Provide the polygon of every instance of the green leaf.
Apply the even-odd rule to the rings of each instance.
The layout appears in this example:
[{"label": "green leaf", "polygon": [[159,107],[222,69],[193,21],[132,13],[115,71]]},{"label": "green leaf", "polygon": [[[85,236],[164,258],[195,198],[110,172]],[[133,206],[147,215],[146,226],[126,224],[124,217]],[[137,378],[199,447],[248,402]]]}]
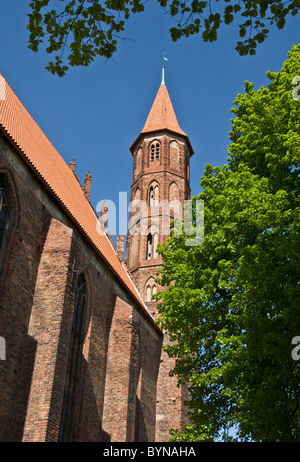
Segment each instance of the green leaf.
[{"label": "green leaf", "polygon": [[[33,0],[29,4],[32,13],[28,14],[29,48],[37,53],[46,40],[45,49],[49,54],[61,51],[61,62],[50,68],[51,72],[65,75],[65,62],[75,65],[85,65],[98,55],[110,59],[117,49],[119,40],[125,39],[118,34],[125,30],[127,23],[131,16],[146,11],[147,3],[139,0],[107,0],[103,2],[96,0],[85,1],[79,0],[66,0],[58,2],[54,0]],[[280,0],[274,2],[246,0],[246,2],[233,4],[228,0],[223,5],[216,0],[216,2],[189,0],[182,2],[175,0],[157,0],[159,5],[172,17],[173,25],[169,30],[172,41],[176,42],[183,37],[188,37],[199,33],[201,26],[205,25],[201,35],[203,42],[215,42],[218,38],[218,31],[223,27],[223,23],[229,26],[235,18],[239,23],[239,35],[242,39],[247,35],[243,42],[238,40],[235,47],[236,51],[242,56],[254,54],[256,45],[262,43],[267,37],[269,33],[269,27],[275,24],[279,30],[286,26],[286,17],[289,13],[293,16],[297,14],[300,4],[294,1],[287,4]],[[90,46],[83,51],[83,46],[88,42]],[[69,49],[71,54],[66,56]],[[260,18],[264,18],[263,24]]]}]

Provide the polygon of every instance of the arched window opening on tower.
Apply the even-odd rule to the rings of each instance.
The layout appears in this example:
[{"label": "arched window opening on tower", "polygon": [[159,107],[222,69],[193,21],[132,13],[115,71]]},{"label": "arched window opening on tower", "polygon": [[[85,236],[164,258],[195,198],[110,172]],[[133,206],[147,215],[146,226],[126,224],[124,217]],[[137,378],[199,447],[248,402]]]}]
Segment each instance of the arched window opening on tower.
[{"label": "arched window opening on tower", "polygon": [[159,160],[160,156],[160,144],[157,142],[153,142],[151,146],[150,153],[150,161]]},{"label": "arched window opening on tower", "polygon": [[145,298],[146,302],[150,302],[154,300],[152,298],[157,292],[155,281],[156,280],[152,277],[151,277],[146,281],[145,288],[145,293],[146,297]]},{"label": "arched window opening on tower", "polygon": [[156,143],[156,160],[158,160],[160,156],[160,148],[159,143]]},{"label": "arched window opening on tower", "polygon": [[146,256],[147,260],[153,259],[152,258],[152,235],[149,233],[147,237],[147,254]]},{"label": "arched window opening on tower", "polygon": [[158,233],[157,231],[153,234],[149,233],[147,237],[147,251],[146,258],[147,260],[156,259],[157,257],[157,253],[158,237]]},{"label": "arched window opening on tower", "polygon": [[149,206],[152,207],[156,205],[158,205],[159,197],[159,186],[156,184],[152,184],[149,189]]},{"label": "arched window opening on tower", "polygon": [[151,186],[149,192],[149,206],[151,207],[153,206],[154,196],[154,190],[153,186]]},{"label": "arched window opening on tower", "polygon": [[[146,302],[151,302],[152,300],[152,296],[156,294],[157,292],[156,286],[154,284],[151,288],[151,284],[149,282],[146,289]],[[153,285],[153,280],[151,282]]]},{"label": "arched window opening on tower", "polygon": [[146,301],[149,302],[151,301],[151,287],[152,286],[148,285],[146,291]]},{"label": "arched window opening on tower", "polygon": [[87,303],[87,288],[85,276],[82,272],[78,278],[76,290],[75,306],[71,338],[71,342],[68,365],[66,384],[64,399],[64,404],[62,418],[60,433],[60,441],[72,441],[72,433],[74,421],[74,412],[76,400],[76,394],[80,373],[80,363],[84,339],[84,331]]},{"label": "arched window opening on tower", "polygon": [[154,144],[152,144],[151,149],[151,156],[150,157],[151,161],[154,161],[154,157],[155,149]]},{"label": "arched window opening on tower", "polygon": [[0,270],[1,270],[4,260],[8,235],[10,220],[10,209],[8,201],[8,191],[4,179],[0,176]]}]

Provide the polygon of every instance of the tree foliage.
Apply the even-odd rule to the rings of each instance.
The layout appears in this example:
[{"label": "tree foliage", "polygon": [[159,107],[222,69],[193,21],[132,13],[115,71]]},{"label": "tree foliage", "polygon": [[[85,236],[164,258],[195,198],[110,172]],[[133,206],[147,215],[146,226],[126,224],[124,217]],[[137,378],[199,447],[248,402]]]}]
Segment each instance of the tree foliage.
[{"label": "tree foliage", "polygon": [[204,200],[205,218],[205,235],[201,246],[186,246],[187,234],[172,234],[167,244],[158,248],[165,262],[159,280],[166,289],[157,295],[162,326],[169,332],[172,342],[166,349],[169,355],[177,358],[173,374],[177,375],[180,383],[188,383],[190,387],[190,410],[191,422],[184,433],[173,432],[173,439],[192,440],[206,438],[226,437],[226,430],[235,425],[240,440],[263,441],[300,441],[300,362],[292,358],[292,339],[300,334],[300,104],[298,92],[300,71],[300,46],[294,46],[280,72],[267,72],[271,84],[255,91],[253,83],[246,82],[244,94],[240,94],[235,98],[227,164],[221,167],[207,165],[201,181],[203,191],[193,198],[194,208],[198,200]]},{"label": "tree foliage", "polygon": [[[54,60],[50,62],[46,68],[51,72],[60,76],[64,75],[70,66],[88,66],[98,55],[109,59],[113,56],[130,15],[143,12],[147,6],[147,2],[138,0],[62,0],[58,1],[50,0],[31,0],[28,26],[29,34],[29,48],[37,52],[45,39],[47,43],[46,51],[54,56]],[[157,0],[164,11],[172,17],[174,24],[170,29],[171,38],[175,42],[181,38],[200,33],[204,42],[216,42],[218,31],[223,24],[228,25],[237,19],[239,27],[239,39],[236,45],[236,49],[240,55],[255,54],[256,46],[263,42],[268,35],[270,28],[274,25],[279,29],[283,29],[288,15],[297,15],[300,5],[299,0],[290,0],[286,1],[276,0],[267,1],[263,0],[222,0],[205,0],[201,1],[191,0]],[[68,54],[65,58],[66,49]]]}]

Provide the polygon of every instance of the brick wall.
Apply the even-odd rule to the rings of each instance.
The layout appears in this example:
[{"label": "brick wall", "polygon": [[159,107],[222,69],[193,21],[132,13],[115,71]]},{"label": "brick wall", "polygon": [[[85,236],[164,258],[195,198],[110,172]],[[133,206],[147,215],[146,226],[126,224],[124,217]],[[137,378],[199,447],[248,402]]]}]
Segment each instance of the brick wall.
[{"label": "brick wall", "polygon": [[[30,387],[26,417],[23,435],[23,441],[56,441],[58,437],[63,399],[68,353],[74,297],[74,288],[71,281],[72,257],[71,250],[73,230],[56,220],[52,219],[48,232],[40,262],[28,332],[29,336],[34,339],[37,345],[33,356],[34,364]],[[30,357],[29,347],[26,354]]]},{"label": "brick wall", "polygon": [[45,189],[20,159],[18,154],[0,137],[0,172],[7,172],[11,180],[14,215],[3,270],[0,276],[0,333],[7,341],[7,360],[0,362],[0,441],[58,441],[66,380],[74,307],[76,282],[79,274],[84,272],[87,282],[88,298],[84,329],[84,340],[79,363],[79,376],[74,413],[73,441],[129,440],[153,440],[155,433],[156,382],[161,338],[160,331],[124,289]]},{"label": "brick wall", "polygon": [[143,319],[137,311],[133,311],[131,306],[117,297],[115,306],[112,327],[110,333],[106,379],[105,402],[103,418],[103,439],[120,442],[129,441],[155,441],[155,429],[156,411],[153,399],[156,395],[156,385],[161,346],[159,333],[154,333],[150,327]]},{"label": "brick wall", "polygon": [[[32,349],[36,349],[36,342],[30,337],[28,330],[35,289],[35,285],[43,246],[50,220],[50,216],[43,205],[36,196],[32,195],[24,179],[17,174],[15,169],[19,169],[20,165],[15,158],[15,165],[10,163],[10,159],[15,157],[6,144],[0,137],[0,171],[8,176],[11,192],[9,199],[11,206],[12,218],[4,263],[0,276],[0,335],[6,339],[6,360],[0,362],[0,380],[1,384],[0,407],[0,441],[21,440],[29,391],[28,383],[31,378],[33,364],[29,364],[24,372],[23,367],[23,360],[26,350],[26,345],[31,344]],[[26,375],[26,382],[21,380]],[[28,173],[28,181],[32,179]]]}]

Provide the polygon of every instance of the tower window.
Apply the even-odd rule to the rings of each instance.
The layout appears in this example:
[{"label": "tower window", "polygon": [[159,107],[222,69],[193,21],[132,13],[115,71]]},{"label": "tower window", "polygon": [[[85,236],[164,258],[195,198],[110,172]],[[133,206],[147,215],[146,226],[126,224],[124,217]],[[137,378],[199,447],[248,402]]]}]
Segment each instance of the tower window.
[{"label": "tower window", "polygon": [[154,156],[155,148],[153,144],[151,147],[151,161],[154,161]]},{"label": "tower window", "polygon": [[157,252],[158,238],[158,234],[156,231],[153,235],[149,233],[147,237],[147,250],[146,259],[149,260],[156,259],[157,257]]},{"label": "tower window", "polygon": [[147,260],[153,259],[152,258],[152,235],[150,234],[148,234],[147,239],[147,254],[146,256]]},{"label": "tower window", "polygon": [[158,143],[156,145],[156,158],[158,161],[160,154],[160,147]]},{"label": "tower window", "polygon": [[154,194],[154,190],[153,186],[151,186],[149,192],[149,206],[151,207],[153,206]]},{"label": "tower window", "polygon": [[154,207],[152,206],[158,205],[159,197],[159,187],[156,183],[152,183],[152,184],[149,189],[149,207]]},{"label": "tower window", "polygon": [[9,226],[10,210],[9,206],[8,199],[7,189],[3,180],[0,177],[0,270],[4,260],[5,251]]},{"label": "tower window", "polygon": [[149,283],[146,288],[146,302],[151,302],[152,300],[152,296],[156,294],[157,292],[156,287],[154,284],[152,287],[152,289],[150,284],[153,284],[153,279],[152,278],[152,282]]},{"label": "tower window", "polygon": [[151,144],[150,155],[150,160],[153,161],[156,159],[157,160],[159,160],[160,156],[160,144],[158,142]]},{"label": "tower window", "polygon": [[86,280],[84,275],[82,272],[78,278],[76,290],[75,308],[73,321],[69,359],[66,384],[64,400],[64,404],[60,436],[61,441],[72,441],[72,434],[74,415],[74,410],[76,406],[76,394],[80,371],[80,363],[84,339],[84,329],[87,300],[87,293]]},{"label": "tower window", "polygon": [[146,291],[146,301],[149,302],[151,301],[151,288],[148,284]]}]

